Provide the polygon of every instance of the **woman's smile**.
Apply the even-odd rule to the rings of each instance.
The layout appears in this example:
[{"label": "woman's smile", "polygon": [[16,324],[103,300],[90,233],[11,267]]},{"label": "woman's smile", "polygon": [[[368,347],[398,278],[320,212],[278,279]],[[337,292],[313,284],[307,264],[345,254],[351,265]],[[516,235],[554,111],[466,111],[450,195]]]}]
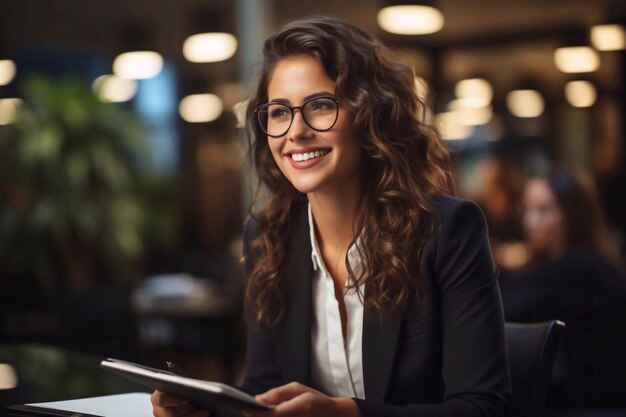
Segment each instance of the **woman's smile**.
[{"label": "woman's smile", "polygon": [[330,148],[316,148],[306,147],[308,148],[297,149],[286,153],[287,158],[293,168],[299,170],[309,169],[316,166],[321,163],[330,152]]},{"label": "woman's smile", "polygon": [[305,161],[320,157],[325,155],[330,151],[327,149],[322,149],[320,150],[311,151],[297,152],[292,152],[290,155],[293,161]]}]

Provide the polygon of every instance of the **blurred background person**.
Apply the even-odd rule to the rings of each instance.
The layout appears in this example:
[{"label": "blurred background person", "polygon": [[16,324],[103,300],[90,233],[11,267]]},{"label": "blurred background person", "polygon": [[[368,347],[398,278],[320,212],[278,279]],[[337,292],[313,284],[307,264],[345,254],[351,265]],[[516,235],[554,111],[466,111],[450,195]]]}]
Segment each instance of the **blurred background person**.
[{"label": "blurred background person", "polygon": [[553,391],[550,401],[554,407],[604,407],[623,406],[626,402],[623,394],[626,390],[626,330],[622,324],[626,314],[626,279],[618,253],[609,239],[602,212],[592,183],[588,177],[560,170],[548,176],[531,178],[526,184],[523,196],[522,223],[530,259],[526,267],[501,279],[501,286],[506,320],[516,322],[535,322],[556,319],[566,322],[566,332],[553,373]]},{"label": "blurred background person", "polygon": [[471,195],[484,211],[489,228],[489,235],[495,260],[499,268],[505,271],[517,269],[527,261],[527,253],[522,243],[523,237],[518,208],[524,184],[523,172],[513,163],[497,156],[487,156],[478,165],[475,181],[479,183],[478,190]]},{"label": "blurred background person", "polygon": [[484,159],[480,164],[477,176],[482,179],[481,191],[476,196],[485,213],[490,229],[489,233],[492,241],[501,242],[519,241],[523,237],[518,220],[518,213],[516,207],[519,200],[523,186],[523,178],[521,172],[514,165],[496,157],[492,156]]}]

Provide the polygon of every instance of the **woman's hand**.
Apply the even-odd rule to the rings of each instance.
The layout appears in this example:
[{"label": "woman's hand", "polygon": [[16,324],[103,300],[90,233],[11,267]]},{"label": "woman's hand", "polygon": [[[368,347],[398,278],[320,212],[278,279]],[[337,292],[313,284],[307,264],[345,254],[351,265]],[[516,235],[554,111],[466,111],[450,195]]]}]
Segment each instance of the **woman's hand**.
[{"label": "woman's hand", "polygon": [[211,413],[207,410],[198,408],[189,404],[186,400],[155,390],[151,396],[151,401],[153,408],[153,416],[158,417],[208,417]]},{"label": "woman's hand", "polygon": [[274,405],[275,407],[271,412],[246,410],[246,414],[250,417],[287,417],[291,416],[304,417],[330,417],[334,416],[343,417],[358,417],[359,415],[356,404],[351,398],[339,398],[327,396],[320,392],[299,383],[292,382],[286,385],[272,389],[263,394],[255,396],[258,401],[268,405]]}]

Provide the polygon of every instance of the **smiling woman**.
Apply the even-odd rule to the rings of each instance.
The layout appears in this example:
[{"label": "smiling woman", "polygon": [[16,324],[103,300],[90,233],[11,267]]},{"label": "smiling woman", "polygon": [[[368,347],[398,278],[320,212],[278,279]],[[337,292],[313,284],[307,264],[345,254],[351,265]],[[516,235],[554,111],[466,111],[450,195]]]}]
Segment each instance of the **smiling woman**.
[{"label": "smiling woman", "polygon": [[[410,68],[367,32],[339,19],[316,17],[288,24],[264,43],[264,64],[258,87],[248,109],[248,125],[252,136],[251,149],[260,184],[269,190],[269,197],[259,212],[253,200],[245,237],[245,261],[249,277],[246,292],[246,314],[248,325],[247,372],[242,388],[273,409],[262,416],[450,416],[507,416],[510,389],[504,345],[503,322],[496,272],[490,252],[484,217],[476,205],[445,194],[452,191],[447,152],[436,132],[421,119],[425,107],[416,94],[414,75]],[[177,400],[158,391],[153,394],[155,416],[165,417],[203,412],[188,406],[176,406]]]}]

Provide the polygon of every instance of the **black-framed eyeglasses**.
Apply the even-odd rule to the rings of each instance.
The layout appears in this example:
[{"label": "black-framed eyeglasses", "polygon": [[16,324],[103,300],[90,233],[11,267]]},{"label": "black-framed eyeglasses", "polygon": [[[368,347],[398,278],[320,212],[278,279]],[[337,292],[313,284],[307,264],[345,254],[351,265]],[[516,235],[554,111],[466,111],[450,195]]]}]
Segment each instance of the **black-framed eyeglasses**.
[{"label": "black-framed eyeglasses", "polygon": [[339,104],[339,98],[332,96],[317,96],[304,101],[301,106],[291,106],[285,103],[271,102],[262,105],[255,109],[260,127],[268,136],[275,138],[285,135],[289,130],[293,122],[296,110],[300,111],[303,119],[307,126],[314,130],[323,132],[331,129],[335,124],[338,118]]}]

